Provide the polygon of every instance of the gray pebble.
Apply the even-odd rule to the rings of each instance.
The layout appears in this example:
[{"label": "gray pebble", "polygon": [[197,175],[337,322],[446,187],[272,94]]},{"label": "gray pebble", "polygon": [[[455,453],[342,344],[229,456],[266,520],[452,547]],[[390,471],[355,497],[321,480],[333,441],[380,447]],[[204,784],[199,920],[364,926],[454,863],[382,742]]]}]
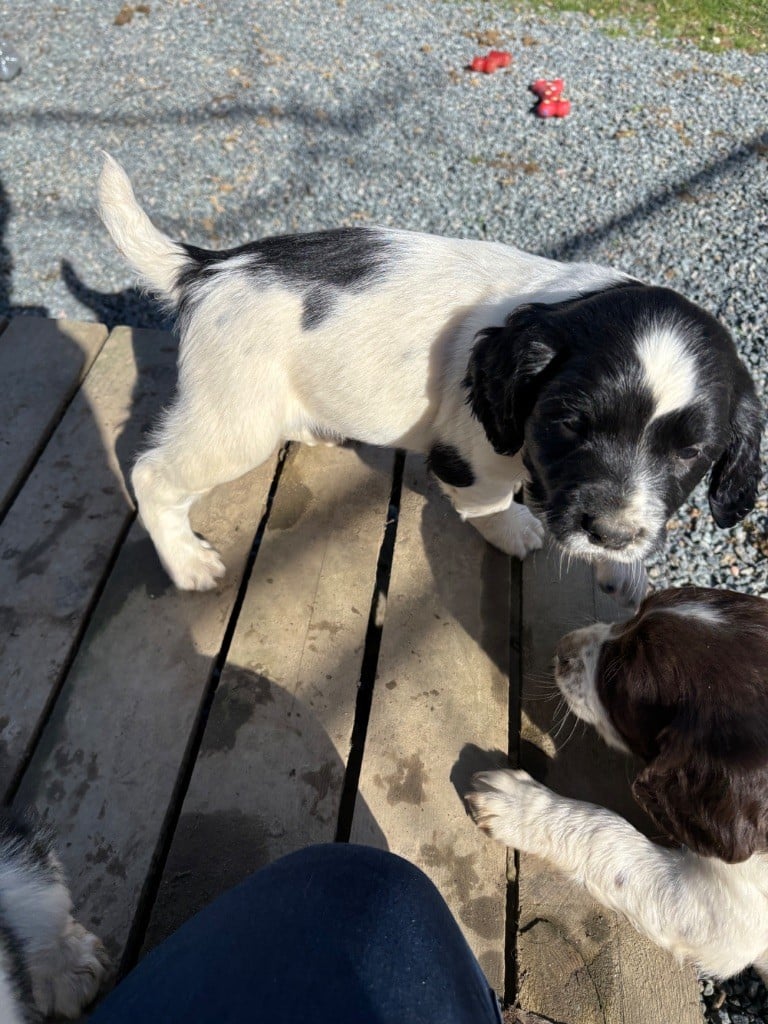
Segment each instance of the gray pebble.
[{"label": "gray pebble", "polygon": [[21,60],[18,53],[8,40],[0,38],[0,81],[9,81],[16,77],[21,70]]}]

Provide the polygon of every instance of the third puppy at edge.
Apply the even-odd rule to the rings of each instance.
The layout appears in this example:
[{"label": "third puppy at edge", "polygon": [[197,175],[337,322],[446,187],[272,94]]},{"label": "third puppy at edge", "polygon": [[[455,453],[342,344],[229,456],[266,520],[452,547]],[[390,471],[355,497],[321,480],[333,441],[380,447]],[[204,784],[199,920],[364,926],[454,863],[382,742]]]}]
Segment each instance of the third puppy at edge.
[{"label": "third puppy at edge", "polygon": [[[106,155],[99,183],[99,212],[116,245],[144,282],[177,311],[180,340],[178,391],[149,448],[137,459],[132,478],[141,517],[172,580],[182,589],[211,589],[225,571],[218,553],[190,529],[189,507],[207,491],[260,465],[282,441],[353,440],[422,452],[457,510],[495,547],[521,558],[542,545],[545,527],[564,552],[596,563],[599,581],[625,603],[636,603],[645,591],[644,560],[662,543],[666,520],[709,471],[709,503],[717,525],[731,527],[753,507],[760,477],[759,447],[764,417],[751,380],[726,329],[715,318],[670,289],[649,286],[605,266],[549,260],[494,242],[463,240],[382,228],[356,228],[268,238],[219,252],[174,241],[156,228],[141,209],[123,168]],[[521,486],[527,506],[512,500]]]},{"label": "third puppy at edge", "polygon": [[751,964],[768,980],[768,601],[725,590],[685,587],[652,593],[629,622],[613,625],[601,623],[569,633],[557,646],[554,677],[573,714],[593,726],[607,743],[645,762],[632,784],[633,797],[677,848],[657,846],[613,811],[558,795],[522,771],[494,771],[475,776],[476,791],[467,796],[476,821],[491,836],[509,846],[541,856],[584,887],[601,903],[626,915],[636,928],[680,959],[719,979],[729,977]]}]

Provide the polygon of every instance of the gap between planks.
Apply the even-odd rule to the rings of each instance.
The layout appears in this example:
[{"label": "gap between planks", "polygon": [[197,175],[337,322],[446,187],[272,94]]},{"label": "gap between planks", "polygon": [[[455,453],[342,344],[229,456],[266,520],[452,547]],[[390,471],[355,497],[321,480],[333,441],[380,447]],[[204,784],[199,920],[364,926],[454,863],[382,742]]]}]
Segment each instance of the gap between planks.
[{"label": "gap between planks", "polygon": [[222,641],[213,665],[197,718],[193,725],[188,746],[180,766],[176,787],[170,801],[166,818],[161,827],[155,853],[138,902],[135,916],[126,941],[119,971],[121,978],[137,963],[176,829],[200,748],[223,668],[225,664],[253,570],[272,509],[290,444],[286,444],[279,452],[274,473],[267,496],[264,511],[257,527]]},{"label": "gap between planks", "polygon": [[[306,449],[295,447],[282,478],[222,674],[172,844],[144,945],[150,949],[205,903],[258,868],[301,846],[334,841],[365,650],[367,615],[372,598],[392,491],[392,452],[354,447]],[[218,850],[213,864],[210,849]]]}]

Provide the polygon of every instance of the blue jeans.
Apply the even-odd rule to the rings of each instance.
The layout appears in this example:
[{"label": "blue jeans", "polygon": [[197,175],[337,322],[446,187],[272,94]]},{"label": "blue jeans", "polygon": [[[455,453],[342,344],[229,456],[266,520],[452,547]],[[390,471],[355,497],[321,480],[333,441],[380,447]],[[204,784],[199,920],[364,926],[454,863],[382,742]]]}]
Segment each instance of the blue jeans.
[{"label": "blue jeans", "polygon": [[142,960],[91,1016],[89,1024],[338,1024],[501,1024],[497,1000],[443,899],[428,878],[408,862],[392,854],[362,846],[335,844],[307,848],[274,862],[213,902]]}]

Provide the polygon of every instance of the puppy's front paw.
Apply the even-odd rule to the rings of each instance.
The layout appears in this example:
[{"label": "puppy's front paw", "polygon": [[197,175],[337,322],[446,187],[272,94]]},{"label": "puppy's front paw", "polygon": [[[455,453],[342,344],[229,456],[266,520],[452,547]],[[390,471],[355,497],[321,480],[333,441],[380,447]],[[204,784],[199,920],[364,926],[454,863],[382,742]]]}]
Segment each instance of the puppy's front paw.
[{"label": "puppy's front paw", "polygon": [[524,514],[518,514],[511,525],[510,534],[511,540],[510,549],[508,553],[522,560],[529,554],[542,548],[544,542],[546,531],[542,522],[532,514],[525,505],[515,507],[523,510]]},{"label": "puppy's front paw", "polygon": [[595,571],[595,578],[601,590],[613,598],[623,608],[635,610],[646,596],[649,586],[647,574],[644,566],[640,562],[630,563],[619,563],[606,560],[597,563]]},{"label": "puppy's front paw", "polygon": [[217,551],[205,540],[192,536],[173,546],[162,559],[164,565],[176,587],[182,590],[195,590],[202,591],[214,589],[221,578],[225,575],[226,569]]},{"label": "puppy's front paw", "polygon": [[499,770],[474,774],[472,779],[474,790],[465,796],[476,824],[494,839],[508,846],[520,849],[531,849],[530,824],[537,814],[545,813],[548,791],[523,770]]},{"label": "puppy's front paw", "polygon": [[60,938],[58,950],[51,953],[50,960],[32,973],[33,995],[36,1005],[42,1014],[76,1019],[87,1006],[96,998],[110,967],[110,960],[100,939],[70,917],[65,932]]},{"label": "puppy's front paw", "polygon": [[544,526],[525,505],[513,503],[507,510],[487,516],[472,518],[473,524],[488,542],[510,556],[523,560],[528,554],[542,548],[546,531]]}]

